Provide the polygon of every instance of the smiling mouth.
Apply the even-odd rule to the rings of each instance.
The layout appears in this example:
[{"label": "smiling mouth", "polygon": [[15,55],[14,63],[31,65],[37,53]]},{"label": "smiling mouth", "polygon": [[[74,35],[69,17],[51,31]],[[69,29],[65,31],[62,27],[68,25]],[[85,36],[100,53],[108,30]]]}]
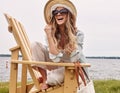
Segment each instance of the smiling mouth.
[{"label": "smiling mouth", "polygon": [[56,19],[60,21],[64,19],[65,18],[58,18],[60,19]]}]

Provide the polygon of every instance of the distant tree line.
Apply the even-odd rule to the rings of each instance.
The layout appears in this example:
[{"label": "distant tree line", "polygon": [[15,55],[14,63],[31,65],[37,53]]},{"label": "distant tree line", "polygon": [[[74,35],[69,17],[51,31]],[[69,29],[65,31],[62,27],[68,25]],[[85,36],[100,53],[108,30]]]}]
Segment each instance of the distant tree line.
[{"label": "distant tree line", "polygon": [[[107,56],[88,56],[85,58],[98,59],[120,59],[120,57],[116,57],[112,56],[108,57],[110,56],[105,57]],[[11,54],[0,54],[0,57],[11,57]],[[21,55],[18,56],[23,57]]]},{"label": "distant tree line", "polygon": [[90,56],[85,58],[97,59],[120,59],[120,57],[116,57],[112,56],[108,57],[104,56],[100,57],[102,56]]},{"label": "distant tree line", "polygon": [[[11,57],[11,54],[0,54],[0,57]],[[18,56],[23,57],[21,55]]]}]

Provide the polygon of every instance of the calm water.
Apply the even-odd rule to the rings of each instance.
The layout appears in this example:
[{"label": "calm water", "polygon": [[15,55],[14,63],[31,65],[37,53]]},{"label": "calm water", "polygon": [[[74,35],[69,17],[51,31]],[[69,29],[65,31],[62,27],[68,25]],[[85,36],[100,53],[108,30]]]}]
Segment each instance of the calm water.
[{"label": "calm water", "polygon": [[94,79],[119,79],[120,81],[120,59],[87,59],[88,61],[91,65],[90,69],[89,67],[90,76]]},{"label": "calm water", "polygon": [[[120,81],[120,59],[95,59],[87,58],[87,62],[91,64],[91,67],[89,69],[89,73],[92,79],[119,79]],[[5,81],[9,81],[10,69],[10,64],[9,62],[10,58],[8,57],[0,57],[0,82]],[[19,70],[18,76],[18,80],[20,80],[21,73],[20,68],[21,70],[21,65],[19,65],[19,69],[18,72]],[[30,75],[28,73],[28,79],[31,79]]]}]

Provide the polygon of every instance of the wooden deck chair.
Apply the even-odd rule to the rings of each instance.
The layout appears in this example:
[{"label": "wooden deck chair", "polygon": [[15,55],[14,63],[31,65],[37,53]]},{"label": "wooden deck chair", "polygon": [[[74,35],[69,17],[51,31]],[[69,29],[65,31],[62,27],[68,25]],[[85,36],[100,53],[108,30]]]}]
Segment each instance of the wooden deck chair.
[{"label": "wooden deck chair", "polygon": [[[24,28],[22,24],[15,19],[10,16],[6,14],[5,15],[5,16],[9,25],[8,30],[9,28],[9,30],[13,35],[16,41],[17,45],[17,46],[11,49],[10,49],[12,53],[11,60],[18,60],[19,52],[20,51],[22,55],[22,59],[24,60],[28,60],[31,61],[31,57],[30,46],[30,42],[24,30]],[[30,73],[35,84],[37,88],[41,87],[39,85],[39,83],[35,77],[35,76],[32,69],[30,65],[22,64],[22,70],[21,89],[17,90],[20,91],[22,92],[20,93],[26,93],[26,87],[27,89],[26,85],[27,81],[26,83],[27,79],[27,68],[29,69]],[[16,93],[17,89],[16,87],[18,86],[16,84],[17,80],[18,64],[11,64],[11,76],[9,76],[13,78],[10,78],[10,86],[14,86],[12,87],[10,87],[10,93]],[[16,70],[15,68],[16,66]]]},{"label": "wooden deck chair", "polygon": [[[31,64],[51,65],[54,66],[64,66],[65,68],[65,76],[63,85],[59,86],[60,85],[52,87],[51,87],[45,90],[37,92],[35,91],[32,93],[77,93],[77,81],[75,75],[75,67],[73,63],[62,63],[46,62],[42,62],[32,61],[31,57],[30,46],[30,42],[28,38],[24,28],[22,24],[14,18],[8,15],[9,14],[4,14],[7,20],[9,27],[8,25],[8,30],[12,33],[16,41],[17,44],[18,45],[10,49],[11,53],[11,65],[10,78],[9,93],[29,93],[29,92],[33,85],[29,84],[28,86],[27,83],[27,69],[28,69],[31,76],[33,80],[34,84],[39,91],[40,89],[40,85],[37,79],[33,69],[32,70]],[[22,72],[21,87],[18,88],[17,85],[18,67],[18,64],[22,64]],[[81,66],[85,67],[89,67],[91,65],[87,63],[81,63]],[[19,53],[20,50],[22,56],[22,60],[20,60],[18,59]]]}]

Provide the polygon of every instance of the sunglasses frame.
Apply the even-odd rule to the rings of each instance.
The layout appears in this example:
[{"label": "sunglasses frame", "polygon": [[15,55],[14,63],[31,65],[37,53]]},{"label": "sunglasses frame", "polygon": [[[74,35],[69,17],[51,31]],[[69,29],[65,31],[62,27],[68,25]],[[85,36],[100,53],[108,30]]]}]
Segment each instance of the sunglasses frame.
[{"label": "sunglasses frame", "polygon": [[55,16],[59,13],[62,14],[66,14],[70,11],[68,9],[64,8],[60,10],[54,10],[52,11],[52,15]]}]

